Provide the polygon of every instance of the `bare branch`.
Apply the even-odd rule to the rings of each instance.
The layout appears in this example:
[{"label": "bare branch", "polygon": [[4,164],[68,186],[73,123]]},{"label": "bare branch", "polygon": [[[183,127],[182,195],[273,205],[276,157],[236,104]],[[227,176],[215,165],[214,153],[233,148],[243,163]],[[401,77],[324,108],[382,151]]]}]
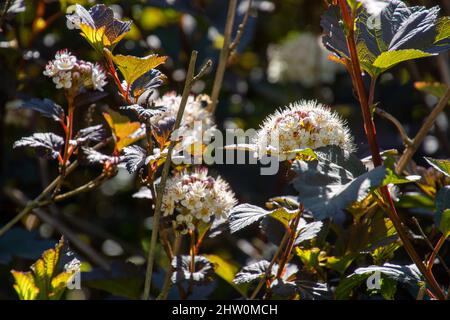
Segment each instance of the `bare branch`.
[{"label": "bare branch", "polygon": [[[16,215],[16,216],[0,229],[0,237],[4,235],[8,230],[18,222],[33,209],[39,206],[39,203],[57,187],[59,183],[62,178],[62,175],[59,175],[56,179],[51,182],[34,200],[28,202],[23,210]],[[76,159],[72,164],[67,167],[65,174],[66,177],[68,175],[76,169],[78,165],[78,161]],[[109,138],[104,141],[97,144],[94,148],[96,150],[101,148],[109,143],[113,138]]]},{"label": "bare branch", "polygon": [[[158,236],[163,195],[170,168],[172,155],[176,142],[175,140],[171,140],[168,149],[167,157],[162,170],[161,180],[157,189],[157,195],[153,220],[152,232],[150,246],[148,254],[147,265],[143,298],[145,300],[149,300],[153,269],[156,244]],[[183,115],[193,83],[195,65],[197,57],[197,51],[193,51],[191,56],[184,88],[180,105],[174,127],[174,131],[178,129],[180,126]]]},{"label": "bare branch", "polygon": [[230,47],[232,32],[236,10],[237,4],[237,0],[229,0],[228,12],[227,17],[224,35],[224,40],[222,49],[221,49],[219,61],[215,77],[211,95],[211,103],[209,109],[213,114],[217,106],[220,91],[229,55]]},{"label": "bare branch", "polygon": [[376,108],[375,111],[377,114],[391,122],[396,127],[400,134],[403,142],[405,146],[409,146],[412,144],[412,140],[409,138],[402,124],[392,115],[386,111],[380,108]]},{"label": "bare branch", "polygon": [[229,56],[229,60],[230,60],[234,57],[236,49],[242,37],[246,24],[247,24],[252,5],[252,0],[248,0],[248,6],[242,21],[238,28],[235,38],[231,44],[230,45],[229,49],[230,51]]},{"label": "bare branch", "polygon": [[[78,235],[71,230],[64,224],[58,220],[54,217],[50,215],[42,209],[38,208],[29,209],[34,212],[41,220],[50,225],[54,228],[60,233],[82,254],[91,261],[100,267],[106,270],[110,270],[110,263],[90,246],[79,238]],[[26,197],[20,190],[15,189],[6,188],[5,193],[15,202],[20,205],[24,205],[31,202]]]},{"label": "bare branch", "polygon": [[422,126],[419,131],[414,138],[410,146],[407,147],[398,162],[396,169],[396,174],[401,174],[404,170],[411,159],[417,150],[432,127],[438,116],[446,107],[450,99],[450,88],[449,88],[436,106],[429,115]]}]

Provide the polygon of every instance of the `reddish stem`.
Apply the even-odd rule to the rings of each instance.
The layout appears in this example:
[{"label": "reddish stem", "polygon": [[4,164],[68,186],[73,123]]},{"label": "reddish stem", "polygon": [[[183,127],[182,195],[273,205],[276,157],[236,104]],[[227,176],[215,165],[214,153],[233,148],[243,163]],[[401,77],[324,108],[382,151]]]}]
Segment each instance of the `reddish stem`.
[{"label": "reddish stem", "polygon": [[[356,47],[354,32],[354,18],[353,14],[349,13],[346,0],[338,0],[347,33],[346,38],[348,48],[350,55],[350,62],[352,66],[351,70],[353,71],[352,78],[353,84],[356,89],[362,112],[364,123],[364,127],[370,147],[373,162],[375,167],[382,165],[383,163],[376,135],[376,129],[371,114],[365,87],[362,77],[362,72]],[[445,295],[431,272],[429,272],[414,248],[408,237],[406,232],[403,227],[401,220],[397,213],[388,189],[386,186],[379,188],[384,201],[388,204],[389,209],[387,213],[403,243],[405,249],[418,268],[425,277],[428,283],[436,295],[441,299],[445,299]]]},{"label": "reddish stem", "polygon": [[445,242],[446,238],[446,236],[444,233],[440,238],[433,251],[428,260],[427,264],[427,268],[429,272],[432,272],[432,267],[433,269],[434,262],[439,251]]}]

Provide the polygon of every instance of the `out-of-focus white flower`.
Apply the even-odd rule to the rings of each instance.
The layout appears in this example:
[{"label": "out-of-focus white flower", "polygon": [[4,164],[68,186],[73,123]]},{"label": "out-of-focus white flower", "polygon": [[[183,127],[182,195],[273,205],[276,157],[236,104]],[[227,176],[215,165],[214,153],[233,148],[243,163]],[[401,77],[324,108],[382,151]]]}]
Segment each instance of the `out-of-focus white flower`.
[{"label": "out-of-focus white flower", "polygon": [[[181,139],[181,147],[185,149],[197,144],[206,144],[210,142],[216,130],[212,114],[205,108],[209,101],[208,95],[200,95],[196,97],[190,96],[188,99],[180,127],[177,131],[174,138]],[[163,112],[157,114],[151,118],[151,125],[155,128],[155,134],[163,134],[163,132],[170,132],[173,128],[175,121],[178,112],[182,97],[173,93],[168,93],[154,101],[154,106],[164,108]]]},{"label": "out-of-focus white flower", "polygon": [[334,81],[336,74],[341,67],[328,59],[328,52],[324,47],[319,37],[312,33],[306,32],[294,37],[290,37],[282,43],[277,45],[269,45],[267,53],[269,62],[267,70],[268,80],[273,83],[282,82],[298,82],[307,87],[311,87],[319,83],[329,83]]},{"label": "out-of-focus white flower", "polygon": [[353,144],[353,140],[345,123],[337,114],[321,104],[314,101],[301,101],[291,104],[286,108],[277,111],[266,118],[254,138],[253,142],[256,146],[258,156],[261,157],[266,154],[278,155],[283,161],[285,157],[290,157],[295,156],[294,150],[308,148],[315,149],[323,146],[332,145],[336,145],[347,151],[352,152],[354,148]]},{"label": "out-of-focus white flower", "polygon": [[186,229],[194,230],[195,224],[201,221],[208,223],[211,221],[211,217],[222,218],[226,218],[229,212],[236,204],[236,199],[227,182],[220,177],[214,178],[208,175],[207,168],[197,168],[192,171],[185,171],[177,173],[175,176],[168,179],[165,192],[163,198],[163,210],[165,216],[177,214],[175,221],[178,228],[182,231]]},{"label": "out-of-focus white flower", "polygon": [[[43,73],[46,76],[50,77],[56,85],[57,90],[63,88],[65,89],[82,90],[86,88],[91,88],[95,90],[103,91],[103,88],[106,84],[106,75],[102,68],[97,64],[93,64],[90,62],[79,60],[66,49],[58,51],[55,55],[55,59],[48,62]],[[76,88],[72,88],[74,84]]]},{"label": "out-of-focus white flower", "polygon": [[377,15],[380,14],[381,11],[389,5],[389,1],[391,0],[359,0],[357,1],[361,2],[369,14],[373,15]]}]

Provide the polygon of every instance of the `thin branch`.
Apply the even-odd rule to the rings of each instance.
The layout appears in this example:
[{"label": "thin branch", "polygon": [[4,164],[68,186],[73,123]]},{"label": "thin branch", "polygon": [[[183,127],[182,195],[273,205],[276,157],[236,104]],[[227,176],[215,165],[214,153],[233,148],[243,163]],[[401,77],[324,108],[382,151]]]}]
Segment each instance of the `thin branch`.
[{"label": "thin branch", "polygon": [[287,242],[290,237],[290,233],[286,232],[284,235],[282,240],[270,263],[264,275],[260,280],[256,288],[250,297],[250,300],[254,300],[264,284],[270,277],[272,272],[272,268],[279,256],[283,250],[283,248]]},{"label": "thin branch", "polygon": [[[412,217],[413,222],[414,222],[418,229],[425,242],[426,242],[431,251],[435,250],[433,245],[425,233],[420,225],[420,224],[416,217]],[[442,255],[437,254],[437,256],[440,261],[440,262],[450,277],[450,270],[445,262],[445,260],[440,256]]]},{"label": "thin branch", "polygon": [[199,79],[205,75],[208,72],[212,65],[212,62],[209,58],[207,61],[200,70],[197,75],[193,78],[193,82],[197,81]]},{"label": "thin branch", "polygon": [[[172,153],[176,143],[176,142],[173,138],[170,142],[168,149],[167,157],[163,167],[160,184],[158,185],[157,196],[153,218],[153,222],[151,240],[148,255],[143,298],[145,300],[149,300],[153,269],[156,245],[158,236],[163,195],[171,164]],[[197,51],[192,51],[191,57],[189,65],[185,84],[180,105],[174,127],[174,131],[179,129],[182,118],[192,86],[193,82],[195,65],[197,57]]]},{"label": "thin branch", "polygon": [[[91,261],[102,268],[106,270],[110,270],[110,263],[98,253],[90,246],[79,238],[78,235],[71,230],[64,224],[60,221],[43,210],[38,208],[33,208],[32,210],[41,220],[50,225],[54,228],[60,233],[82,254]],[[26,197],[20,190],[7,188],[5,191],[8,196],[15,202],[20,205],[24,205],[30,202]]]},{"label": "thin branch", "polygon": [[427,269],[431,272],[433,267],[436,256],[441,248],[444,244],[447,237],[444,233],[440,238],[438,242],[434,248],[428,260],[427,265]]},{"label": "thin branch", "polygon": [[429,115],[423,124],[419,131],[414,138],[411,145],[406,148],[403,154],[400,158],[397,165],[396,170],[397,174],[401,174],[404,170],[415,153],[432,127],[434,123],[439,115],[446,107],[450,99],[450,88],[448,88],[445,94],[440,100],[436,106]]},{"label": "thin branch", "polygon": [[288,261],[288,259],[294,246],[295,240],[297,233],[298,223],[299,225],[302,210],[299,210],[294,218],[294,219],[291,224],[290,229],[288,233],[290,234],[289,240],[284,253],[283,257],[282,257],[278,267],[277,278],[281,278],[285,266]]},{"label": "thin branch", "polygon": [[408,136],[402,124],[393,115],[382,109],[377,107],[375,110],[376,114],[386,119],[392,123],[395,126],[399,133],[405,146],[410,146],[412,143],[412,141]]},{"label": "thin branch", "polygon": [[213,85],[211,96],[211,103],[209,109],[213,114],[216,109],[224,75],[229,55],[230,47],[232,32],[236,10],[237,4],[237,0],[229,0],[228,12],[224,34],[223,46],[220,53],[219,61]]},{"label": "thin branch", "polygon": [[171,278],[174,271],[174,268],[173,268],[171,263],[173,258],[177,256],[181,245],[181,241],[182,239],[181,235],[176,235],[173,247],[173,255],[170,259],[170,263],[167,271],[162,289],[158,297],[157,296],[157,300],[166,300],[170,289],[171,287]]},{"label": "thin branch", "polygon": [[[55,189],[59,183],[62,177],[60,174],[55,180],[54,180],[34,199],[28,202],[22,211],[20,212],[12,219],[5,225],[0,229],[0,237],[2,236],[12,227],[18,222],[33,209],[37,207],[39,203]],[[66,176],[68,175],[76,169],[78,165],[78,161],[76,159],[72,164],[67,167],[66,172]],[[110,142],[113,138],[109,138],[104,141],[97,144],[94,148],[96,150],[101,148]]]},{"label": "thin branch", "polygon": [[231,44],[230,45],[229,49],[230,51],[229,56],[229,60],[230,60],[234,57],[236,49],[242,37],[246,24],[247,24],[252,5],[252,0],[248,0],[248,6],[242,21],[238,28],[235,38]]},{"label": "thin branch", "polygon": [[101,175],[81,186],[73,190],[66,192],[66,193],[55,196],[53,199],[40,202],[37,205],[37,207],[41,207],[46,206],[54,202],[58,202],[66,200],[75,196],[82,193],[85,193],[92,190],[93,189],[102,184],[107,176],[104,172]]}]

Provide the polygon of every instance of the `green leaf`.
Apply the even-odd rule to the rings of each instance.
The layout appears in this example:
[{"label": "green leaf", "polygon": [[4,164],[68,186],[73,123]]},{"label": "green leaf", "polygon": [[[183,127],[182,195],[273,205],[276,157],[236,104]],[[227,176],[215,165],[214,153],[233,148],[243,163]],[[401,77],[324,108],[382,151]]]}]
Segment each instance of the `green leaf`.
[{"label": "green leaf", "polygon": [[402,62],[410,60],[432,56],[432,54],[419,50],[413,49],[405,49],[407,50],[387,51],[380,54],[375,60],[373,64],[374,67],[379,68],[383,71],[389,69]]},{"label": "green leaf", "polygon": [[270,214],[271,212],[259,207],[249,204],[240,204],[232,209],[229,214],[230,232],[233,233],[238,231],[245,227],[246,227],[260,220],[264,217]]},{"label": "green leaf", "polygon": [[395,185],[409,183],[413,182],[418,181],[422,178],[418,175],[411,175],[403,177],[398,175],[392,170],[390,168],[386,168],[387,173],[382,185],[385,186],[391,184]]},{"label": "green leaf", "polygon": [[145,136],[143,135],[137,135],[136,132],[140,129],[141,125],[139,122],[131,122],[128,117],[124,116],[119,113],[111,109],[106,112],[102,113],[104,117],[112,131],[116,146],[117,151],[120,151],[131,144],[139,140]]},{"label": "green leaf", "polygon": [[20,272],[13,270],[11,272],[16,282],[14,286],[18,294],[20,299],[31,300],[37,299],[42,300],[55,300],[60,298],[66,288],[67,282],[79,271],[76,267],[65,269],[61,269],[62,252],[65,245],[64,239],[62,238],[55,247],[56,248],[46,250],[42,255],[31,267],[31,271],[27,272]]},{"label": "green leaf", "polygon": [[449,237],[450,235],[450,209],[445,209],[442,213],[441,215],[439,228],[441,231],[445,236],[445,237]]},{"label": "green leaf", "polygon": [[291,220],[295,218],[298,213],[298,211],[296,210],[290,211],[284,208],[278,208],[270,213],[270,216],[274,218],[280,222],[286,227],[288,226]]},{"label": "green leaf", "polygon": [[225,259],[218,255],[214,255],[210,254],[204,256],[212,263],[214,267],[215,273],[223,279],[234,288],[243,296],[245,297],[247,296],[246,289],[246,285],[238,285],[233,281],[239,269],[238,265],[234,262],[229,260],[230,259]]},{"label": "green leaf", "polygon": [[438,20],[437,29],[437,34],[435,38],[435,43],[437,43],[443,40],[448,40],[450,37],[450,17],[446,16],[447,17],[443,17]]},{"label": "green leaf", "polygon": [[445,236],[448,236],[450,231],[450,216],[449,218],[450,210],[450,185],[447,185],[439,190],[436,196],[435,202],[436,206],[435,217],[435,224]]},{"label": "green leaf", "polygon": [[380,272],[380,274],[384,276],[381,279],[380,288],[383,292],[383,282],[386,279],[390,279],[385,282],[384,294],[382,293],[385,298],[392,298],[394,293],[393,282],[401,282],[406,284],[415,288],[420,286],[422,279],[420,273],[414,265],[410,265],[406,266],[390,264],[391,263],[386,263],[382,266],[372,266],[356,269],[355,272],[340,282],[336,290],[336,299],[347,299],[355,288],[361,285],[372,275],[376,272]]},{"label": "green leaf", "polygon": [[15,282],[14,286],[13,286],[16,291],[18,295],[20,300],[35,300],[39,293],[39,288],[35,284],[33,276],[30,272],[20,272],[13,270],[11,272],[14,278]]},{"label": "green leaf", "polygon": [[105,51],[108,56],[115,64],[118,67],[129,87],[131,87],[136,80],[145,74],[152,69],[157,67],[165,62],[167,58],[166,56],[150,55],[142,58],[128,55],[113,55],[109,50],[105,49]]},{"label": "green leaf", "polygon": [[[435,55],[446,51],[450,48],[449,29],[448,19],[438,19],[439,7],[426,8],[422,6],[408,7],[404,2],[397,0],[390,0],[376,17],[374,25],[374,16],[363,5],[356,13],[356,23],[355,38],[358,55],[363,69],[372,76],[376,76],[403,61]],[[340,22],[341,17],[339,6],[330,6],[321,19],[321,25],[324,31],[323,42],[325,47],[341,58],[349,58],[350,56],[347,46],[345,33]]]},{"label": "green leaf", "polygon": [[354,289],[359,286],[366,280],[368,276],[361,274],[358,275],[354,274],[340,281],[340,282],[336,289],[335,296],[337,300],[342,300],[349,299]]},{"label": "green leaf", "polygon": [[445,160],[435,159],[427,157],[424,157],[427,162],[437,170],[447,176],[450,177],[450,160]]},{"label": "green leaf", "polygon": [[292,168],[297,175],[293,182],[294,187],[299,193],[299,201],[302,202],[307,210],[311,211],[316,220],[321,220],[338,215],[346,208],[354,202],[361,201],[368,195],[370,191],[382,185],[387,173],[386,168],[381,166],[369,171],[365,167],[361,161],[354,156],[336,146],[329,146],[316,149],[317,160],[308,162],[302,161],[294,161]]},{"label": "green leaf", "polygon": [[75,11],[72,15],[67,15],[67,20],[80,29],[82,35],[97,51],[101,52],[104,47],[112,48],[130,31],[131,21],[121,21],[115,18],[114,15],[113,10],[102,4],[92,6],[88,12],[83,6],[76,4]]}]

